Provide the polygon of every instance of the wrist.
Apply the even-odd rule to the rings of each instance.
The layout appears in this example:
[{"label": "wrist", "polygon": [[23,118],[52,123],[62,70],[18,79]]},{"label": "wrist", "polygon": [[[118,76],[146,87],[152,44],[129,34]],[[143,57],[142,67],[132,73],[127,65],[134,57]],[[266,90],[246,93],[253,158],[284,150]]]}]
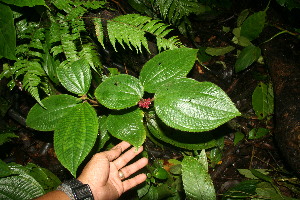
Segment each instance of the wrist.
[{"label": "wrist", "polygon": [[94,200],[93,194],[89,185],[88,184],[84,184],[80,181],[76,179],[72,179],[62,183],[57,189],[58,190],[62,191],[67,194],[70,199],[73,200]]}]

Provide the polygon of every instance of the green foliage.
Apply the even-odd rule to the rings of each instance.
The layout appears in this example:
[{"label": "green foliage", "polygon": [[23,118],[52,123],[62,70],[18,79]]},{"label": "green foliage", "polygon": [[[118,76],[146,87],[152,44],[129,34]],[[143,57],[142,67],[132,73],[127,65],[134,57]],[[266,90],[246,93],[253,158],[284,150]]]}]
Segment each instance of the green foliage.
[{"label": "green foliage", "polygon": [[274,110],[274,97],[272,83],[266,84],[262,82],[261,81],[255,89],[252,95],[252,105],[256,115],[257,115],[258,119],[264,119],[268,116],[273,114]]},{"label": "green foliage", "polygon": [[13,133],[8,132],[6,133],[0,133],[0,145],[1,145],[12,140],[12,138],[17,138],[18,136]]},{"label": "green foliage", "polygon": [[295,0],[276,0],[278,4],[284,7],[286,7],[290,10],[292,10],[294,8],[300,8],[300,4],[299,1]]},{"label": "green foliage", "polygon": [[10,4],[21,7],[27,6],[32,7],[40,5],[45,5],[45,1],[43,0],[24,0],[20,1],[16,0],[0,0],[0,1],[5,3]]},{"label": "green foliage", "polygon": [[197,50],[188,48],[182,48],[178,49],[175,49],[171,51],[165,51],[157,55],[147,62],[144,66],[140,73],[140,80],[145,90],[150,93],[154,93],[164,84],[174,79],[186,77],[188,73],[192,68],[197,58]]},{"label": "green foliage", "polygon": [[54,146],[57,156],[60,161],[72,174],[75,178],[77,169],[93,147],[97,137],[98,131],[98,121],[96,113],[94,109],[86,102],[74,106],[60,121],[55,129],[54,136]]},{"label": "green foliage", "polygon": [[102,104],[107,107],[111,109],[116,109],[118,110],[126,108],[131,107],[137,104],[142,97],[144,91],[142,86],[140,82],[137,78],[124,74],[120,74],[122,75],[113,76],[107,79],[100,84],[97,88],[95,92],[95,96],[99,101]]},{"label": "green foliage", "polygon": [[[207,164],[206,157],[202,157],[203,159],[198,160],[192,157],[187,156],[183,159],[182,164],[182,177],[183,183],[187,197],[187,199],[204,200],[212,200],[216,199],[216,197],[214,187],[207,170]],[[202,153],[206,153],[203,150]]]},{"label": "green foliage", "polygon": [[16,44],[16,36],[14,24],[13,19],[13,13],[9,6],[0,3],[0,45],[1,43],[0,50],[0,58],[4,57],[8,59],[15,60],[16,58],[15,54]]},{"label": "green foliage", "polygon": [[237,60],[235,64],[235,71],[238,72],[239,72],[245,69],[258,60],[258,59],[261,55],[261,50],[260,48],[253,45],[250,45],[246,47],[239,53]]},{"label": "green foliage", "polygon": [[[39,23],[25,19],[22,12],[15,16],[16,28],[9,28],[18,31],[12,35],[17,36],[17,45],[14,51],[17,59],[5,64],[5,68],[0,78],[12,78],[11,84],[20,80],[24,90],[29,92],[37,101],[28,114],[26,122],[28,127],[41,131],[54,131],[54,148],[58,159],[71,173],[75,177],[79,167],[92,149],[101,150],[112,136],[117,139],[124,140],[137,147],[143,145],[147,135],[154,140],[171,144],[182,149],[199,150],[216,146],[218,137],[210,133],[198,133],[214,129],[240,114],[224,91],[213,83],[196,81],[187,77],[198,58],[198,49],[184,48],[176,36],[167,37],[172,29],[161,21],[137,14],[122,15],[111,19],[94,18],[87,25],[84,19],[91,10],[107,8],[105,1],[49,0],[47,6],[36,8],[48,14]],[[183,185],[188,199],[215,199],[215,193],[208,172],[205,152],[203,150],[198,160],[187,156],[183,162],[176,163],[170,172],[159,165],[152,170],[151,181],[140,192],[141,199],[157,199],[167,197],[178,200],[183,194]],[[128,47],[142,53],[144,48],[150,52],[147,39],[150,33],[155,40],[157,47],[160,52],[145,64],[137,77],[111,70],[107,77],[101,71],[101,59],[97,50],[110,42],[117,52],[119,43],[122,48]],[[17,175],[5,177],[12,171],[0,162],[4,174],[2,179],[5,183],[13,181],[9,196],[18,182],[22,185],[12,198],[27,199],[42,194],[55,183],[49,185],[44,181],[49,175],[45,170],[26,168],[23,172],[19,166]],[[151,1],[157,5],[161,15],[173,23],[177,23],[192,13],[196,13],[201,7],[197,1],[191,0],[179,1]],[[94,42],[87,26],[93,23],[98,42]],[[222,49],[216,49],[215,55],[223,54],[233,50],[232,46]],[[29,180],[33,196],[22,196],[28,192],[25,186]],[[40,5],[40,1],[33,1],[31,5]],[[9,15],[10,24],[13,24],[13,17]],[[23,5],[13,2],[17,7]],[[196,192],[205,189],[207,192]],[[168,185],[159,183],[166,181]],[[0,55],[8,59],[7,55]]]},{"label": "green foliage", "polygon": [[37,166],[31,163],[30,163],[25,166],[20,165],[15,163],[11,163],[7,164],[0,160],[0,177],[2,177],[0,180],[0,199],[7,199],[16,200],[20,199],[29,200],[37,197],[42,195],[47,192],[51,191],[57,187],[60,183],[60,180],[52,173],[48,170]]},{"label": "green foliage", "polygon": [[[124,43],[131,49],[132,45],[137,51],[142,52],[142,46],[146,48],[150,53],[145,35],[146,32],[153,34],[157,40],[157,45],[159,50],[168,49],[174,49],[182,46],[178,39],[174,36],[168,39],[164,37],[173,29],[168,29],[168,26],[162,23],[157,20],[153,20],[149,17],[143,16],[136,14],[130,14],[117,17],[112,20],[108,21],[107,26],[108,33],[110,41],[116,51],[116,40],[125,48]],[[102,36],[98,42],[102,43]],[[101,29],[100,25],[97,26]],[[100,33],[98,33],[98,38]],[[93,22],[96,23],[96,21]]]},{"label": "green foliage", "polygon": [[231,101],[223,91],[217,86],[209,82],[198,82],[192,79],[182,78],[164,85],[155,95],[155,109],[157,114],[162,120],[165,123],[169,126],[179,130],[195,132],[199,132],[211,130],[235,117],[240,115],[239,111],[235,107]]}]

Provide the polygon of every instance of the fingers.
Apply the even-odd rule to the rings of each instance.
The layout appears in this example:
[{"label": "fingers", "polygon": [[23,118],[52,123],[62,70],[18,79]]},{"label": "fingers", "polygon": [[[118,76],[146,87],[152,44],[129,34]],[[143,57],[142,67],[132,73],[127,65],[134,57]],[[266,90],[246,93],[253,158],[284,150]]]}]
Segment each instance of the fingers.
[{"label": "fingers", "polygon": [[114,163],[117,168],[117,169],[121,169],[122,168],[130,161],[136,156],[143,151],[143,147],[142,146],[137,150],[136,151],[136,147],[133,147],[126,152],[114,161]]},{"label": "fingers", "polygon": [[124,192],[125,192],[134,187],[138,185],[139,184],[143,183],[147,178],[148,177],[144,174],[140,174],[130,179],[124,181],[123,184]]},{"label": "fingers", "polygon": [[146,158],[142,158],[132,164],[121,169],[119,170],[124,174],[124,178],[126,178],[130,176],[147,165],[148,163],[148,159]]},{"label": "fingers", "polygon": [[117,145],[111,149],[112,150],[102,152],[108,160],[109,161],[111,162],[112,161],[119,157],[123,151],[127,149],[127,148],[131,146],[128,142],[123,141]]}]

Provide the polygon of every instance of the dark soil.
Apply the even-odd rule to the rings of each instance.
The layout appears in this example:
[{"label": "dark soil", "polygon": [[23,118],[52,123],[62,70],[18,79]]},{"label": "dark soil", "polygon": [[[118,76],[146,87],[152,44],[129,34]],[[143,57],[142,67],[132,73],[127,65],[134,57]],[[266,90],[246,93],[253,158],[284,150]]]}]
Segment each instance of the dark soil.
[{"label": "dark soil", "polygon": [[[225,136],[222,161],[215,166],[210,168],[210,173],[219,197],[231,187],[245,179],[237,170],[253,168],[258,169],[269,169],[273,172],[272,176],[280,177],[279,171],[285,171],[291,176],[299,175],[300,163],[300,127],[299,102],[300,98],[299,83],[300,56],[299,39],[289,34],[285,34],[273,39],[270,43],[263,46],[263,53],[265,57],[265,64],[256,63],[248,69],[238,74],[234,73],[234,64],[236,59],[235,52],[213,58],[205,64],[206,68],[197,63],[189,76],[201,81],[210,81],[220,86],[230,97],[244,116],[232,120],[227,126],[228,132]],[[56,157],[53,149],[51,132],[37,132],[24,126],[26,115],[35,102],[29,95],[17,88],[12,91],[6,90],[6,81],[0,81],[0,95],[9,105],[9,110],[2,111],[4,117],[0,121],[0,130],[12,130],[20,137],[0,147],[1,154],[0,158],[7,162],[13,161],[22,164],[32,162],[49,169],[62,180],[70,178],[69,172],[61,166]],[[226,33],[221,30],[223,26],[234,28],[238,14],[245,8],[251,8],[255,11],[262,10],[267,6],[262,2],[255,4],[248,1],[233,1],[232,10],[220,10],[219,14],[212,13],[199,19],[191,19],[193,30],[191,39],[182,35],[182,40],[187,46],[196,48],[201,47],[218,47],[232,45],[232,33]],[[262,125],[253,112],[251,102],[252,94],[262,76],[271,79],[275,87],[276,109],[272,120],[263,125],[271,130],[270,134],[260,139],[253,140],[245,139],[234,146],[234,132],[238,130],[247,135],[251,129]],[[284,9],[273,4],[268,13],[270,26],[265,29],[257,44],[271,37],[278,30],[275,26],[291,30],[298,25],[293,20],[293,16],[282,15],[282,11],[289,13]],[[171,147],[160,148],[149,141],[145,144],[151,160],[160,159],[181,158],[182,154],[177,150]],[[286,187],[280,187],[285,195],[298,198],[299,196]],[[138,73],[138,69],[130,66],[127,70],[133,74]],[[135,65],[140,65],[146,58],[139,58]],[[125,70],[121,65],[107,61],[109,63]],[[127,9],[126,5],[122,5],[123,10]],[[294,84],[286,86],[290,81]],[[281,80],[283,73],[285,80]],[[225,65],[220,64],[221,60]]]}]

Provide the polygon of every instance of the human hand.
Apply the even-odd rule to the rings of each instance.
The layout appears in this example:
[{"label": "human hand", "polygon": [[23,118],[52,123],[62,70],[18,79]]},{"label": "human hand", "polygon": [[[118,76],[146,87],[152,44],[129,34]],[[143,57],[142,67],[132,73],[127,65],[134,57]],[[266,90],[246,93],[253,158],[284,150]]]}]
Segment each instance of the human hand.
[{"label": "human hand", "polygon": [[[125,192],[139,184],[145,181],[147,177],[145,174],[140,174],[132,178],[128,179],[127,178],[137,171],[146,166],[148,162],[148,158],[142,158],[132,164],[126,166],[129,161],[130,161],[137,155],[143,151],[143,147],[141,147],[137,150],[133,147],[124,153],[122,154],[125,150],[131,146],[128,142],[123,141],[110,150],[103,152],[95,154],[92,158],[87,164],[83,170],[81,174],[77,179],[83,183],[89,185],[92,191],[95,200],[114,200],[118,198]],[[123,174],[123,177],[119,177]]]}]

